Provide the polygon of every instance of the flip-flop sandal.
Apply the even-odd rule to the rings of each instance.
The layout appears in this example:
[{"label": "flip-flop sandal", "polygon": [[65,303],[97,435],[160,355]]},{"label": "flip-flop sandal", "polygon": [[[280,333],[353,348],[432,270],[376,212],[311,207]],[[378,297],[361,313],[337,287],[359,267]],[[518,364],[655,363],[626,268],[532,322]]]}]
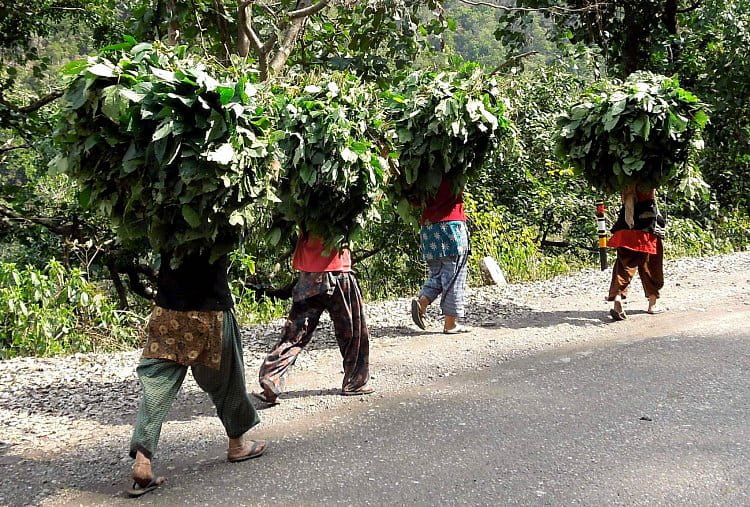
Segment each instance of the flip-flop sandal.
[{"label": "flip-flop sandal", "polygon": [[254,391],[250,393],[257,399],[269,405],[278,405],[279,401],[275,398],[274,401],[269,401],[266,397],[265,393]]},{"label": "flip-flop sandal", "polygon": [[354,396],[372,394],[375,389],[367,387],[363,387],[355,390],[343,390],[342,388],[341,395],[344,396]]},{"label": "flip-flop sandal", "polygon": [[667,310],[664,308],[657,308],[657,309],[649,311],[647,309],[646,313],[652,315],[660,314],[665,312]]},{"label": "flip-flop sandal", "polygon": [[264,454],[267,448],[267,441],[263,440],[258,440],[253,442],[248,453],[242,455],[229,457],[231,456],[227,455],[227,460],[233,463],[240,462],[259,457]]},{"label": "flip-flop sandal", "polygon": [[612,309],[610,309],[610,316],[616,321],[621,321],[626,319],[627,315],[623,309],[621,312],[617,312],[616,310]]},{"label": "flip-flop sandal", "polygon": [[133,483],[133,487],[125,492],[132,498],[141,496],[149,492],[154,490],[166,482],[165,478],[160,476],[152,479],[147,485],[143,486],[139,485],[135,480]]},{"label": "flip-flop sandal", "polygon": [[426,325],[424,319],[424,315],[419,304],[418,300],[414,299],[411,303],[411,315],[414,323],[422,330],[426,330]]},{"label": "flip-flop sandal", "polygon": [[456,326],[450,329],[445,329],[444,327],[443,333],[446,334],[459,334],[468,333],[472,331],[471,327],[464,326],[460,324],[457,324]]}]

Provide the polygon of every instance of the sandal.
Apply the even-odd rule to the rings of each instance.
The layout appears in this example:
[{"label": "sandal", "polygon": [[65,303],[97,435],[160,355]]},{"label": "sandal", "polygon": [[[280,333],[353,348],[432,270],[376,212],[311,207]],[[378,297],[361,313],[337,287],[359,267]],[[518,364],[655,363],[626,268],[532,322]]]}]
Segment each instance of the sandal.
[{"label": "sandal", "polygon": [[626,319],[627,315],[623,309],[619,312],[614,309],[610,309],[610,316],[616,321],[622,321]]},{"label": "sandal", "polygon": [[267,447],[267,441],[263,440],[253,440],[248,451],[245,445],[233,448],[230,447],[227,454],[227,460],[232,463],[245,461],[246,460],[256,458],[264,454]]},{"label": "sandal", "polygon": [[425,314],[422,310],[418,300],[414,298],[411,303],[411,315],[414,323],[421,329],[426,331],[426,325],[424,319]]},{"label": "sandal", "polygon": [[460,324],[456,324],[453,328],[447,329],[444,328],[443,333],[446,334],[457,334],[468,333],[472,331],[472,329],[471,328]]},{"label": "sandal", "polygon": [[275,398],[273,401],[269,401],[266,396],[264,392],[260,392],[254,391],[250,393],[252,394],[252,396],[261,401],[269,405],[278,405],[279,403]]},{"label": "sandal", "polygon": [[280,391],[272,381],[268,379],[263,379],[259,382],[263,392],[252,392],[252,395],[258,399],[268,404],[273,405],[278,404],[277,398],[280,393]]},{"label": "sandal", "polygon": [[375,389],[365,386],[363,386],[357,389],[351,390],[342,389],[341,394],[343,396],[352,396],[365,395],[373,393]]},{"label": "sandal", "polygon": [[[130,490],[125,491],[129,497],[138,497],[154,490],[166,482],[165,478],[160,476],[155,478],[151,473],[149,477],[136,477],[134,472],[133,477],[134,482]],[[147,466],[150,468],[150,463],[135,463],[133,466],[133,471],[135,471],[136,467]]]}]

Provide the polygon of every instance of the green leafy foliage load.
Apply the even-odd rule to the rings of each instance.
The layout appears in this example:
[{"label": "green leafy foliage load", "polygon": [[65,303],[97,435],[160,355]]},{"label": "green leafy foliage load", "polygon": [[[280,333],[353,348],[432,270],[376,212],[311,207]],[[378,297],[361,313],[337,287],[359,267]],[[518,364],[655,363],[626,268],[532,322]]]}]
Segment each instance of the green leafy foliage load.
[{"label": "green leafy foliage load", "polygon": [[261,104],[260,91],[245,78],[224,83],[217,80],[205,65],[184,57],[184,48],[171,49],[156,43],[140,43],[130,38],[125,43],[105,48],[100,56],[70,63],[64,71],[74,78],[67,88],[63,116],[55,135],[62,152],[51,165],[76,179],[82,187],[80,198],[82,206],[96,205],[110,217],[121,241],[128,243],[147,240],[155,251],[171,251],[176,263],[185,254],[210,252],[214,259],[235,247],[244,229],[259,218],[252,205],[272,195],[272,137],[269,133],[273,122]]},{"label": "green leafy foliage load", "polygon": [[595,188],[608,193],[619,191],[625,186],[637,183],[650,189],[667,185],[686,189],[685,184],[696,183],[695,170],[690,163],[691,153],[702,146],[701,132],[708,121],[706,109],[696,96],[680,87],[676,79],[645,72],[633,73],[625,82],[601,85],[564,113],[558,121],[559,131],[558,152]]},{"label": "green leafy foliage load", "polygon": [[297,224],[311,234],[323,238],[327,245],[336,248],[355,239],[357,234],[370,219],[378,217],[375,204],[381,197],[390,171],[388,133],[377,88],[364,83],[354,75],[341,73],[317,77],[300,84],[286,86],[275,90],[279,120],[278,129],[285,133],[279,144],[283,157],[284,170],[278,190],[279,201],[277,210],[282,219],[271,232],[275,242],[282,234],[291,235],[291,225]]},{"label": "green leafy foliage load", "polygon": [[451,180],[456,191],[478,175],[488,155],[496,146],[501,132],[507,128],[509,122],[504,118],[505,106],[499,99],[496,83],[475,64],[464,64],[459,70],[437,73],[426,71],[418,71],[411,74],[395,89],[388,93],[390,115],[398,137],[399,165],[400,170],[392,185],[394,200],[399,203],[399,209],[406,212],[409,203],[418,204],[435,195],[443,179]]}]

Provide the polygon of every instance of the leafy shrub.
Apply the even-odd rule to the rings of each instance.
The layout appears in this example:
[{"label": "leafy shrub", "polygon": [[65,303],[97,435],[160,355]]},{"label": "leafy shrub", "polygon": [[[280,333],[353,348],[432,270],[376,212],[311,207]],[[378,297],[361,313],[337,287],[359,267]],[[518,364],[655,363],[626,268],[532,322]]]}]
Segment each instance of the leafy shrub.
[{"label": "leafy shrub", "polygon": [[656,188],[669,184],[688,192],[700,188],[695,168],[690,165],[690,157],[693,149],[702,147],[701,132],[708,120],[704,105],[694,95],[680,87],[677,80],[646,72],[635,72],[623,83],[604,83],[585,95],[582,101],[574,105],[560,117],[559,153],[568,159],[574,168],[582,174],[591,185],[607,193],[617,191],[628,185],[639,183],[647,188]]},{"label": "leafy shrub", "polygon": [[252,256],[240,251],[236,251],[231,254],[231,266],[230,271],[233,275],[231,279],[231,290],[235,305],[235,312],[241,325],[266,322],[284,317],[288,311],[289,304],[285,301],[279,301],[266,297],[258,299],[255,292],[247,282],[256,273],[256,264]]},{"label": "leafy shrub", "polygon": [[665,242],[665,256],[672,258],[691,256],[696,257],[728,253],[750,247],[750,216],[735,213],[707,226],[688,218],[671,217],[668,223],[668,230]]},{"label": "leafy shrub", "polygon": [[138,341],[141,322],[137,316],[131,313],[118,311],[105,294],[87,280],[83,273],[77,269],[69,270],[53,259],[45,269],[19,268],[13,263],[0,263],[0,357],[5,358],[21,355],[43,356],[74,352],[107,351],[131,347]]},{"label": "leafy shrub", "polygon": [[486,256],[491,256],[498,262],[509,282],[515,282],[545,279],[581,268],[586,260],[585,256],[577,257],[569,254],[563,255],[548,255],[538,247],[539,230],[507,212],[503,205],[496,205],[487,195],[475,196],[468,194],[466,201],[466,208],[470,233],[471,256],[469,266],[471,284],[481,285],[480,260]]}]

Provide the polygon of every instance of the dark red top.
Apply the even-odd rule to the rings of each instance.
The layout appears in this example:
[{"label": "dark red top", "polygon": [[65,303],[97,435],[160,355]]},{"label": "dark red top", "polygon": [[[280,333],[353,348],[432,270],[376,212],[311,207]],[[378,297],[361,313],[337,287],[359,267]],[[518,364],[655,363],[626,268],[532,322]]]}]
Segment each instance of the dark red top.
[{"label": "dark red top", "polygon": [[464,212],[462,192],[459,192],[457,196],[453,194],[453,183],[447,180],[443,180],[436,194],[433,198],[428,200],[421,217],[421,224],[425,225],[448,221],[466,221],[466,216]]},{"label": "dark red top", "polygon": [[[614,233],[608,242],[608,246],[612,248],[626,248],[635,251],[653,254],[657,254],[658,238],[655,234],[646,231],[631,229],[621,229]],[[652,191],[646,195],[636,191],[636,198],[638,202],[648,201],[654,199],[654,192]]]},{"label": "dark red top", "polygon": [[351,271],[351,260],[350,251],[345,248],[340,251],[326,248],[320,237],[306,235],[300,237],[296,246],[293,259],[293,267],[299,271],[310,272],[327,272],[336,271],[347,272]]}]

